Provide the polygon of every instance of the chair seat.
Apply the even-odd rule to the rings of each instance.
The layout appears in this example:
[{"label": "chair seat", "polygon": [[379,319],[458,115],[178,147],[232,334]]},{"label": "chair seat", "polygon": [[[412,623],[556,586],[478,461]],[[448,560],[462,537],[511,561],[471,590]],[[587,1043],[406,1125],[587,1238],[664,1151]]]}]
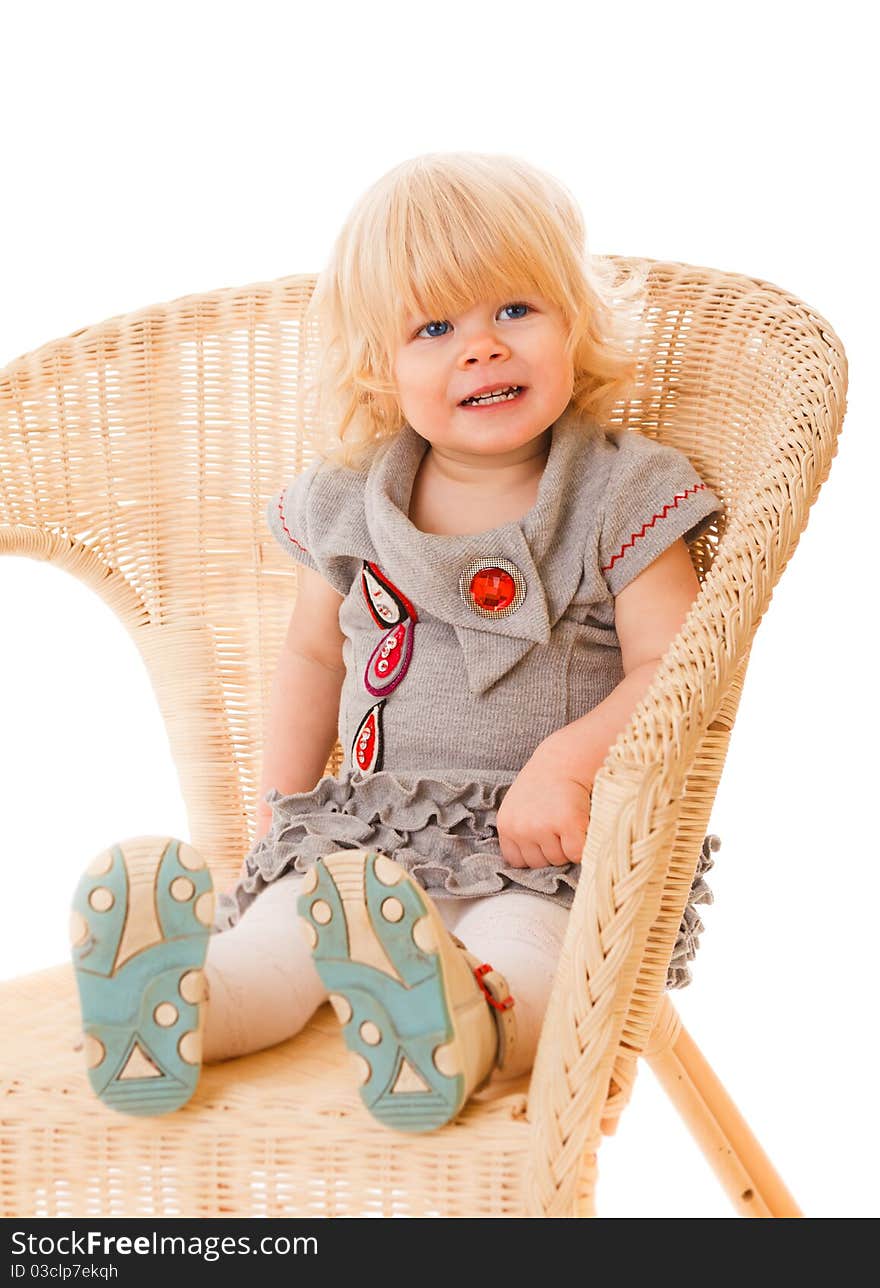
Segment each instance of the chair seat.
[{"label": "chair seat", "polygon": [[156,1217],[261,1216],[524,1216],[520,1189],[531,1135],[527,1114],[528,1075],[491,1084],[470,1100],[456,1119],[437,1131],[416,1135],[396,1132],[375,1121],[362,1104],[337,1019],[328,1001],[297,1036],[267,1050],[203,1068],[196,1094],[180,1111],[148,1119],[123,1116],[105,1107],[90,1091],[82,1049],[77,991],[72,967],[67,963],[0,985],[0,1008],[4,1053],[2,1081],[2,1215],[23,1217],[152,1216]]}]

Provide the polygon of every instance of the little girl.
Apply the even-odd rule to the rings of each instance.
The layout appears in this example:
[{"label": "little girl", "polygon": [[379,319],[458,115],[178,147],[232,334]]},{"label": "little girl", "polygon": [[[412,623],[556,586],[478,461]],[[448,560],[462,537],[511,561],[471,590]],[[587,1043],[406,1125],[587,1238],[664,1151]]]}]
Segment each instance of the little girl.
[{"label": "little girl", "polygon": [[[688,549],[721,509],[684,454],[635,432],[603,430],[600,422],[632,382],[646,273],[622,279],[613,262],[589,257],[577,203],[559,183],[514,157],[463,153],[420,156],[393,169],[365,194],[348,218],[309,306],[322,331],[321,417],[334,428],[332,444],[268,503],[270,530],[298,565],[298,594],[273,691],[257,837],[235,886],[214,905],[210,877],[200,857],[184,843],[155,838],[101,855],[82,877],[74,900],[73,940],[91,1085],[108,1106],[134,1114],[166,1113],[192,1096],[201,1065],[276,1044],[298,1032],[329,997],[353,1056],[364,1104],[377,1119],[399,1130],[422,1133],[445,1124],[496,1074],[509,1079],[530,1070],[580,870],[594,776],[642,695],[700,588]],[[320,777],[338,737],[347,759],[339,775]]]}]

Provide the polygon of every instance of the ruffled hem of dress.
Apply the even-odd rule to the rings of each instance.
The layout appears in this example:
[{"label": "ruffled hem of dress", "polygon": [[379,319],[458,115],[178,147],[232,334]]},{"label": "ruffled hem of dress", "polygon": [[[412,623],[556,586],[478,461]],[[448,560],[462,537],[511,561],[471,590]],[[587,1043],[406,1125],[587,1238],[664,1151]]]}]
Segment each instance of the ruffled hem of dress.
[{"label": "ruffled hem of dress", "polygon": [[409,773],[379,770],[366,775],[350,768],[335,776],[324,776],[312,791],[285,795],[272,788],[264,798],[273,808],[273,824],[245,858],[246,871],[233,892],[218,897],[217,929],[229,927],[269,882],[290,872],[304,873],[322,856],[344,848],[375,849],[391,856],[434,897],[472,898],[517,889],[549,897],[570,908],[580,873],[579,863],[531,869],[505,865],[497,837],[497,811],[516,773],[501,771],[477,771],[481,777],[466,780],[441,771]]},{"label": "ruffled hem of dress", "polygon": [[[497,811],[515,774],[502,771],[478,771],[482,777],[464,780],[446,775],[443,770],[405,774],[381,769],[365,776],[359,770],[349,770],[322,778],[313,791],[283,795],[274,788],[263,798],[274,807],[272,826],[245,858],[246,873],[232,890],[218,895],[213,930],[231,929],[268,883],[290,873],[305,874],[319,857],[346,848],[381,850],[402,865],[433,898],[469,898],[519,890],[543,896],[570,909],[581,872],[581,864],[551,865],[538,869],[508,867],[500,853],[496,828]],[[704,876],[714,865],[712,854],[722,846],[718,835],[706,835],[667,973],[667,989],[686,987],[693,979],[688,964],[695,957],[704,927],[695,906],[715,902]],[[447,862],[419,847],[442,851]]]}]

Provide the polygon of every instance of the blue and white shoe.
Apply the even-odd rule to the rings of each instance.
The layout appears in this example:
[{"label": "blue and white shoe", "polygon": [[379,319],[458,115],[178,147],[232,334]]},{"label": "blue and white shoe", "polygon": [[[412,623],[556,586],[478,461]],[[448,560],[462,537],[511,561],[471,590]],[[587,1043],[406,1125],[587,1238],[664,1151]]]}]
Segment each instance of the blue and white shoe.
[{"label": "blue and white shoe", "polygon": [[502,976],[468,952],[462,943],[449,933],[429,896],[401,866],[381,852],[351,849],[324,856],[308,871],[298,902],[300,924],[358,1070],[362,1102],[376,1119],[397,1130],[416,1133],[435,1130],[455,1117],[470,1095],[485,1086],[495,1068],[501,1067],[514,1039],[513,1003]]},{"label": "blue and white shoe", "polygon": [[175,1110],[191,1098],[200,1076],[206,982],[203,970],[214,910],[212,877],[200,855],[189,844],[167,837],[138,837],[111,847],[91,863],[80,880],[73,899],[70,929],[72,952],[81,1005],[85,1053],[90,1083],[97,1096],[110,1108],[131,1115],[159,1115]]}]

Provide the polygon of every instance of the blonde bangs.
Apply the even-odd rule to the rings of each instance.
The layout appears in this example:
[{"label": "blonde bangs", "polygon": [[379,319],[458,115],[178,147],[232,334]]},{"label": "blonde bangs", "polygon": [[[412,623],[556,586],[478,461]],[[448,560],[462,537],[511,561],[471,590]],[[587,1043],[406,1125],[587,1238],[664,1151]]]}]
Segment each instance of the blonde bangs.
[{"label": "blonde bangs", "polygon": [[429,321],[467,310],[476,300],[497,298],[499,303],[519,293],[537,292],[562,305],[568,292],[558,246],[549,257],[546,241],[538,236],[533,212],[524,211],[484,180],[471,192],[454,185],[431,183],[425,193],[405,193],[405,235],[388,256],[390,298],[400,302],[402,319],[408,314]]}]

